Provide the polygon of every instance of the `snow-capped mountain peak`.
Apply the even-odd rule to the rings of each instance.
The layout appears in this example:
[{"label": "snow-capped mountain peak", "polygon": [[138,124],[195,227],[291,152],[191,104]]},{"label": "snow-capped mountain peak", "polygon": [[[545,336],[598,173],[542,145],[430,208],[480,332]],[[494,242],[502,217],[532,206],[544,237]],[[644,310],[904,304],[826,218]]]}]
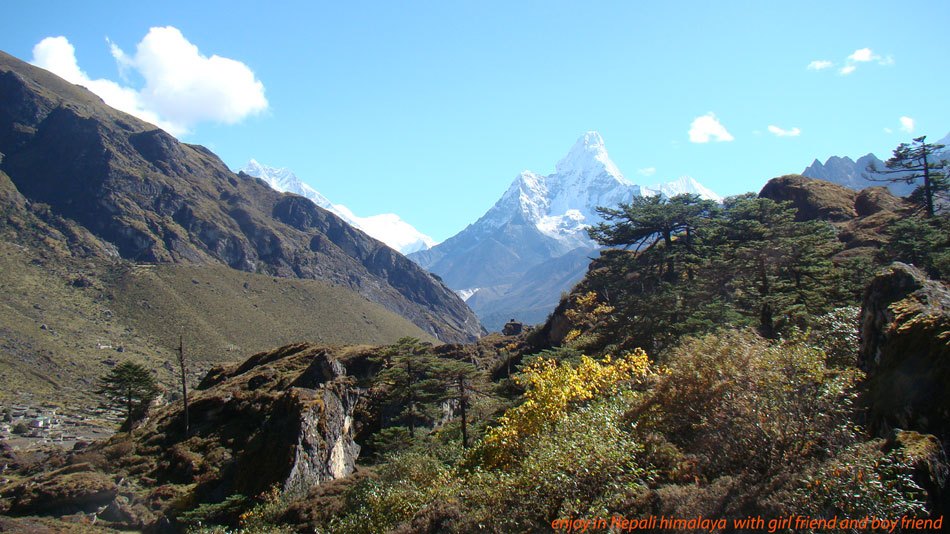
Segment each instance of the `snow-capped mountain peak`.
[{"label": "snow-capped mountain peak", "polygon": [[557,164],[555,172],[543,176],[527,170],[515,176],[504,194],[483,216],[460,232],[430,250],[411,255],[412,259],[431,272],[438,273],[469,305],[489,328],[500,329],[507,319],[514,317],[527,323],[541,321],[558,302],[561,294],[583,277],[592,256],[596,256],[597,243],[588,238],[587,228],[603,220],[595,209],[600,206],[615,207],[621,202],[630,202],[638,195],[645,194],[674,196],[682,192],[696,193],[718,201],[720,197],[691,178],[683,177],[670,184],[659,184],[650,191],[626,180],[608,156],[604,140],[596,131],[584,133]]},{"label": "snow-capped mountain peak", "polygon": [[588,131],[577,140],[567,155],[556,163],[556,174],[564,176],[572,175],[593,176],[605,173],[619,182],[629,185],[629,184],[607,153],[604,141],[600,134],[595,131]]},{"label": "snow-capped mountain peak", "polygon": [[684,176],[675,181],[642,188],[627,181],[609,156],[603,138],[595,131],[589,131],[579,138],[568,153],[557,164],[555,173],[545,176],[528,171],[521,172],[513,181],[504,195],[474,226],[481,233],[504,225],[517,218],[569,248],[592,245],[585,230],[589,226],[602,220],[595,208],[602,206],[615,206],[621,202],[629,202],[634,196],[663,194],[669,197],[684,193],[690,193],[719,202],[722,198],[689,176]]},{"label": "snow-capped mountain peak", "polygon": [[[293,172],[286,168],[276,168],[261,164],[252,158],[240,171],[263,180],[272,188],[281,192],[288,192],[300,195],[309,199],[319,206],[335,213],[334,205],[324,196],[306,184],[300,181]],[[342,218],[347,219],[338,213]]]},{"label": "snow-capped mountain peak", "polygon": [[309,199],[319,206],[337,215],[348,223],[403,254],[407,254],[427,249],[437,244],[430,236],[423,234],[395,214],[390,213],[363,217],[356,216],[350,209],[341,204],[334,204],[321,194],[300,180],[289,169],[268,167],[252,159],[240,170],[246,174],[265,180],[274,190],[297,194]]},{"label": "snow-capped mountain peak", "polygon": [[581,136],[567,154],[558,162],[554,173],[544,176],[525,170],[513,180],[505,193],[474,226],[485,231],[505,225],[517,217],[567,247],[591,246],[585,229],[601,220],[596,207],[613,206],[639,195],[663,195],[670,197],[685,193],[695,194],[720,203],[723,198],[687,175],[673,181],[642,188],[629,182],[610,158],[603,138],[594,130]]}]

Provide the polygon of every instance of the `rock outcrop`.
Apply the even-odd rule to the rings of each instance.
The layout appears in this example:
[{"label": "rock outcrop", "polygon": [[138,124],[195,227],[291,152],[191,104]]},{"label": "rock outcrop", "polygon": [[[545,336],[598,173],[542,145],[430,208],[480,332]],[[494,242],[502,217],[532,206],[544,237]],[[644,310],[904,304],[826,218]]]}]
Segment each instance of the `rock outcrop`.
[{"label": "rock outcrop", "polygon": [[241,365],[230,369],[217,368],[210,373],[195,392],[189,406],[190,430],[188,439],[181,439],[184,421],[180,406],[160,413],[143,429],[136,433],[136,440],[148,446],[160,445],[154,477],[180,483],[201,479],[197,492],[200,499],[233,494],[256,495],[276,485],[283,491],[296,494],[325,481],[342,477],[352,473],[360,447],[354,442],[355,428],[353,418],[360,392],[338,356],[329,348],[305,344],[294,344],[253,356]]},{"label": "rock outcrop", "polygon": [[846,247],[836,258],[841,259],[857,256],[873,257],[878,249],[888,242],[887,234],[889,226],[899,219],[900,213],[908,208],[905,200],[894,195],[886,187],[871,187],[858,191],[825,180],[795,175],[788,175],[771,179],[758,194],[762,198],[768,198],[778,202],[790,201],[797,210],[797,221],[827,220],[835,227],[839,239]]},{"label": "rock outcrop", "polygon": [[872,280],[865,295],[861,318],[860,364],[868,376],[868,396],[871,430],[879,432],[886,428],[899,428],[937,435],[945,444],[950,436],[950,290],[943,283],[930,280],[918,268],[895,262]]},{"label": "rock outcrop", "polygon": [[896,261],[872,280],[865,295],[861,316],[861,339],[859,363],[867,374],[866,401],[868,412],[868,428],[873,433],[893,439],[902,449],[915,467],[917,480],[925,487],[933,500],[935,511],[950,511],[950,492],[948,487],[947,446],[950,442],[950,288],[941,282],[930,280],[917,268]]},{"label": "rock outcrop", "polygon": [[778,202],[791,201],[793,206],[798,210],[797,220],[802,221],[820,219],[837,222],[849,220],[857,216],[855,208],[855,199],[858,192],[842,186],[821,180],[809,178],[798,175],[786,175],[781,177],[771,179],[762,189],[759,196],[763,198],[768,198]]},{"label": "rock outcrop", "polygon": [[146,423],[131,434],[117,434],[108,440],[44,461],[44,465],[66,465],[58,469],[36,473],[35,466],[21,469],[0,457],[0,461],[23,478],[0,489],[0,515],[65,517],[75,515],[78,521],[95,519],[115,526],[147,530],[204,504],[219,503],[231,495],[254,497],[275,488],[288,496],[300,496],[324,482],[343,478],[353,473],[360,448],[354,439],[357,431],[356,410],[362,392],[348,366],[356,373],[372,373],[375,368],[366,359],[372,349],[339,349],[300,343],[255,355],[239,366],[214,369],[190,396],[189,430],[186,436],[181,402],[154,412]]}]

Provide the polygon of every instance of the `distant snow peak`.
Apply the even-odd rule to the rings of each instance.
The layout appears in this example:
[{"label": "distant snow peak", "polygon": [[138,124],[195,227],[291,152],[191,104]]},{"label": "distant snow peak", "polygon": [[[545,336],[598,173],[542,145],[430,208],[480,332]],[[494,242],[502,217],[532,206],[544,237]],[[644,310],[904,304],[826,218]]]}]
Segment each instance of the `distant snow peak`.
[{"label": "distant snow peak", "polygon": [[425,250],[433,246],[437,243],[430,237],[421,233],[408,223],[404,221],[396,214],[388,213],[362,218],[356,217],[360,228],[370,235],[384,242],[389,246],[404,254]]},{"label": "distant snow peak", "polygon": [[644,195],[651,196],[660,194],[670,197],[684,193],[690,193],[719,202],[722,198],[689,176],[684,176],[672,182],[657,184],[648,188],[642,188],[629,182],[610,159],[603,138],[595,131],[589,131],[579,138],[567,154],[557,164],[555,173],[545,176],[528,171],[520,173],[500,200],[476,223],[476,227],[488,229],[501,227],[517,217],[534,227],[543,234],[555,239],[566,247],[593,246],[585,230],[602,219],[595,209],[601,206],[613,207],[622,202],[630,202],[634,196]]},{"label": "distant snow peak", "polygon": [[262,179],[277,191],[297,194],[309,199],[319,206],[335,214],[348,223],[403,254],[407,254],[427,249],[437,244],[430,236],[423,234],[395,214],[390,213],[364,217],[356,216],[346,205],[332,203],[324,196],[297,178],[294,173],[285,168],[276,168],[261,164],[253,158],[240,170],[249,175]]},{"label": "distant snow peak", "polygon": [[474,294],[478,292],[480,288],[470,288],[468,289],[463,289],[455,291],[456,293],[462,300],[467,302]]},{"label": "distant snow peak", "polygon": [[585,217],[578,209],[569,209],[564,215],[548,215],[544,216],[536,223],[536,227],[543,233],[553,236],[562,236],[575,234],[587,228],[588,224],[585,224]]},{"label": "distant snow peak", "polygon": [[661,194],[667,197],[671,197],[682,194],[694,194],[699,196],[704,199],[711,200],[720,203],[723,199],[720,195],[707,188],[691,177],[685,175],[676,180],[644,187],[642,195],[647,196],[653,196]]},{"label": "distant snow peak", "polygon": [[614,178],[622,183],[629,184],[607,153],[604,141],[600,134],[595,131],[588,131],[577,140],[567,155],[556,163],[556,175],[596,175],[604,173]]}]

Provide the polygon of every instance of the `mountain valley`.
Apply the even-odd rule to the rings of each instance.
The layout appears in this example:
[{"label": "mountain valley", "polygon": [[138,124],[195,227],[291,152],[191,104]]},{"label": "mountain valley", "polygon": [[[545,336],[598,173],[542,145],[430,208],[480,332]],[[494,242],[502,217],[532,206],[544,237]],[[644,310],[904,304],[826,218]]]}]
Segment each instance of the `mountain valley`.
[{"label": "mountain valley", "polygon": [[[706,531],[743,531],[748,518],[904,518],[934,527],[950,512],[950,364],[950,217],[882,187],[858,187],[856,162],[840,157],[808,168],[828,179],[791,174],[769,179],[759,191],[723,198],[689,176],[650,186],[632,184],[611,160],[600,133],[586,131],[547,176],[524,170],[481,218],[438,245],[393,214],[359,218],[289,172],[252,161],[236,174],[215,154],[106,105],[91,92],[0,51],[0,532],[109,534],[132,531],[147,534],[437,534],[546,532],[578,518],[604,522],[593,533],[663,517],[685,530],[691,517],[720,522]],[[495,333],[511,317],[524,323]]]}]

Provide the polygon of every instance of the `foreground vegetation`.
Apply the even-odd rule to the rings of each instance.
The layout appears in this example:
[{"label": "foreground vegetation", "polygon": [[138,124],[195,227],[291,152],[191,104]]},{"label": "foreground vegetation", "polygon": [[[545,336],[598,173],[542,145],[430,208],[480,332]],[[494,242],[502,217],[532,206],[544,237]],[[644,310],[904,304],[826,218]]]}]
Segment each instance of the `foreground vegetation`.
[{"label": "foreground vegetation", "polygon": [[[746,328],[684,339],[671,351],[665,364],[651,363],[641,350],[616,358],[575,358],[566,351],[553,352],[524,366],[516,381],[526,389],[521,400],[493,422],[475,446],[463,451],[454,425],[447,425],[381,456],[373,467],[343,485],[315,490],[308,498],[291,505],[274,492],[244,512],[233,526],[252,532],[276,532],[291,526],[319,532],[544,532],[557,519],[666,516],[730,518],[786,516],[793,513],[814,517],[892,517],[926,515],[926,494],[911,478],[916,458],[882,439],[871,439],[855,421],[860,370],[834,363],[843,355],[832,357],[804,336],[773,342]],[[834,337],[836,333],[822,330],[821,337]]]},{"label": "foreground vegetation", "polygon": [[[902,220],[879,257],[836,258],[842,247],[829,223],[797,220],[791,206],[750,196],[731,198],[721,207],[686,196],[669,199],[641,199],[605,213],[607,222],[591,232],[605,244],[634,246],[634,251],[607,251],[544,328],[531,334],[535,347],[554,338],[554,346],[539,353],[522,349],[514,359],[504,353],[470,377],[473,393],[467,422],[474,446],[463,447],[457,408],[449,421],[405,399],[424,404],[422,392],[410,393],[394,378],[383,399],[404,406],[380,432],[386,443],[357,475],[313,489],[306,497],[264,500],[231,526],[250,532],[270,532],[285,528],[310,532],[546,532],[561,519],[591,519],[590,531],[608,531],[612,518],[701,517],[733,521],[751,517],[875,518],[927,517],[934,503],[915,476],[933,440],[912,432],[886,438],[873,436],[864,426],[863,373],[858,367],[858,302],[868,277],[880,263],[913,259],[933,275],[946,277],[947,218]],[[404,341],[386,354],[396,357],[429,352],[423,346]],[[393,430],[412,413],[414,432]],[[420,373],[415,382],[420,389],[431,377]]]}]

